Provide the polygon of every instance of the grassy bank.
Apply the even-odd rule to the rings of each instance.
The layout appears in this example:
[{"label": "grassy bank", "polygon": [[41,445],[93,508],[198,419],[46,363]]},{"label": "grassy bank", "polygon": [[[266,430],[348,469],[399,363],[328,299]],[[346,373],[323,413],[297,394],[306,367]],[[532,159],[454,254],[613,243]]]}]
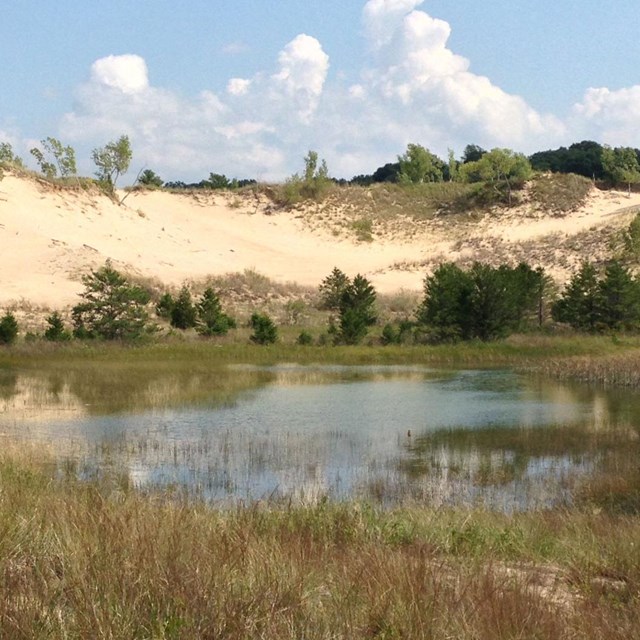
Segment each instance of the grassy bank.
[{"label": "grassy bank", "polygon": [[91,342],[51,343],[41,341],[0,348],[0,367],[47,367],[117,363],[144,366],[206,366],[244,363],[262,365],[292,362],[301,364],[322,363],[351,365],[368,364],[411,364],[465,366],[524,366],[528,364],[552,363],[570,357],[597,358],[623,355],[628,358],[640,351],[640,336],[618,337],[577,335],[563,336],[549,336],[529,334],[491,342],[474,341],[429,346],[423,345],[300,346],[295,344],[295,336],[286,336],[275,345],[261,346],[231,338],[211,340],[201,339],[171,339],[128,344],[124,343]]},{"label": "grassy bank", "polygon": [[0,636],[4,638],[482,638],[631,638],[640,636],[640,553],[640,518],[585,510],[512,515],[426,509],[383,512],[362,504],[291,506],[265,505],[222,511],[197,503],[141,495],[116,479],[98,484],[79,483],[73,478],[55,479],[40,455],[5,450],[0,459]]}]

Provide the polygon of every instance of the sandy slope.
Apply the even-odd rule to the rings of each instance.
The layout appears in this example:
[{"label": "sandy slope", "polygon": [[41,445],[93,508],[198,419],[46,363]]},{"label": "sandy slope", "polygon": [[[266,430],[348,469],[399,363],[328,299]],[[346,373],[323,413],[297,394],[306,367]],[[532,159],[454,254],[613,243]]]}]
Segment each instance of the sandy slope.
[{"label": "sandy slope", "polygon": [[[129,194],[123,206],[118,206],[100,194],[57,188],[37,180],[6,175],[0,183],[0,305],[23,300],[40,305],[59,307],[76,303],[82,274],[110,259],[126,272],[157,278],[171,286],[208,275],[254,269],[274,279],[316,287],[335,265],[352,275],[358,272],[368,275],[381,293],[402,289],[420,290],[426,270],[442,259],[472,259],[511,253],[517,258],[525,246],[530,251],[539,242],[556,255],[568,237],[626,226],[633,214],[627,209],[640,205],[640,195],[594,193],[586,208],[562,218],[534,215],[522,209],[496,219],[489,217],[451,229],[441,221],[424,227],[410,239],[376,237],[372,243],[357,243],[351,239],[334,237],[329,231],[311,230],[296,212],[270,212],[267,203],[230,194],[175,195],[156,191]],[[573,261],[564,255],[547,256],[561,279]],[[541,254],[536,262],[546,263]]]}]

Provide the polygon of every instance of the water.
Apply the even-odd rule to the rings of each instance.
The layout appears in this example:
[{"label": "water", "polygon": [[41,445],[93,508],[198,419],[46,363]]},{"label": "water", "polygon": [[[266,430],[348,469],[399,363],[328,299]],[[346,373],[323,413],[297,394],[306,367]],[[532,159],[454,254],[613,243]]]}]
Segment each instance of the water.
[{"label": "water", "polygon": [[45,444],[61,467],[89,478],[110,472],[142,489],[170,488],[222,504],[270,499],[302,500],[366,498],[388,505],[408,502],[424,504],[479,504],[504,510],[525,509],[570,503],[577,483],[597,472],[603,461],[637,448],[640,404],[636,395],[529,379],[508,371],[442,371],[418,367],[279,366],[275,367],[233,367],[207,372],[74,371],[54,374],[1,373],[0,378],[0,438]]}]

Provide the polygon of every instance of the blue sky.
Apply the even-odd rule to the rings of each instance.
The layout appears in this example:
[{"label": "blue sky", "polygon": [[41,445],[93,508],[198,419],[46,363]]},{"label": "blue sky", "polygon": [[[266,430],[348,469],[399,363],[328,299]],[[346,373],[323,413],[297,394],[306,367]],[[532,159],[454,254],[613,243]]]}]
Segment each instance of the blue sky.
[{"label": "blue sky", "polygon": [[338,178],[371,172],[403,152],[409,142],[418,142],[444,157],[450,147],[460,156],[465,144],[508,147],[527,153],[589,138],[613,145],[640,146],[640,11],[635,0],[606,3],[589,0],[490,0],[280,0],[274,4],[256,0],[213,1],[117,0],[102,2],[20,0],[3,7],[0,25],[0,78],[0,141],[9,141],[23,158],[40,139],[50,135],[76,147],[81,173],[91,174],[90,150],[126,133],[131,138],[134,153],[131,174],[143,166],[154,169],[165,179],[201,180],[211,172],[269,180],[282,178],[299,169],[307,149],[317,150]]}]

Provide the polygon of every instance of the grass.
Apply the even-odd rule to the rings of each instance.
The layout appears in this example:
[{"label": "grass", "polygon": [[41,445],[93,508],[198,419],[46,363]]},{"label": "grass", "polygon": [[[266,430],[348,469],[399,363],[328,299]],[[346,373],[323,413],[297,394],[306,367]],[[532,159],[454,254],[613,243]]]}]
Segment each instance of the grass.
[{"label": "grass", "polygon": [[573,174],[556,174],[538,174],[531,183],[531,201],[544,211],[558,215],[566,214],[583,206],[593,186],[593,182],[587,178]]},{"label": "grass", "polygon": [[174,496],[143,496],[116,479],[81,484],[72,477],[54,477],[45,456],[21,449],[4,451],[0,457],[0,636],[6,638],[462,638],[633,638],[640,634],[640,557],[635,546],[640,538],[640,519],[603,512],[547,512],[507,516],[477,511],[415,509],[385,512],[357,503],[334,505],[322,502],[313,506],[259,505],[221,511],[199,502],[182,502]]}]

